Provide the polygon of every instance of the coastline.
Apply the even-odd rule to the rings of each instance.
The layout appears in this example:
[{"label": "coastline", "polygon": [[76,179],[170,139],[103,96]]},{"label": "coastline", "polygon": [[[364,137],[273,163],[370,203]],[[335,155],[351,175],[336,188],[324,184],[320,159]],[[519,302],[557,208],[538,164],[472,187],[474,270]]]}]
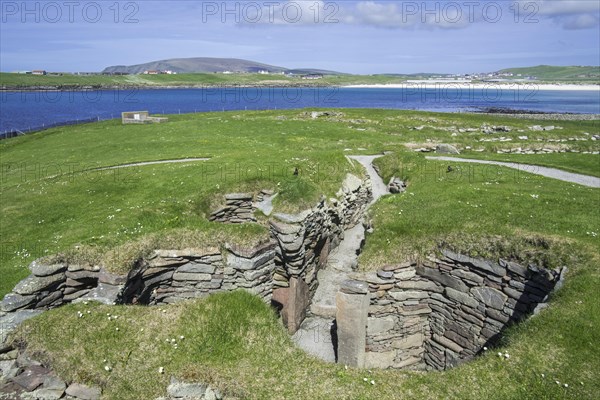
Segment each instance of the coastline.
[{"label": "coastline", "polygon": [[555,84],[545,83],[541,84],[535,83],[492,83],[440,82],[407,82],[401,83],[387,84],[330,85],[316,82],[312,83],[278,84],[274,85],[257,83],[223,84],[170,85],[104,85],[100,86],[78,85],[36,86],[0,86],[0,92],[22,91],[26,92],[47,91],[80,91],[94,90],[99,91],[122,90],[165,90],[188,89],[215,89],[248,88],[270,89],[275,88],[328,88],[351,89],[396,89],[421,90],[425,89],[446,90],[454,89],[469,90],[492,90],[521,91],[532,93],[539,91],[600,91],[600,84]]},{"label": "coastline", "polygon": [[342,86],[342,88],[363,89],[443,89],[483,90],[520,90],[533,92],[538,91],[600,91],[600,85],[588,84],[550,84],[546,83],[542,84],[534,83],[495,83],[491,82],[487,83],[446,82],[406,82],[401,84],[383,84],[361,85],[352,85]]},{"label": "coastline", "polygon": [[28,92],[51,91],[87,91],[91,90],[96,91],[129,90],[167,90],[190,89],[231,89],[246,88],[251,89],[255,88],[260,89],[285,88],[319,88],[342,87],[337,85],[325,85],[309,84],[305,83],[301,84],[285,85],[280,84],[276,85],[256,84],[245,83],[241,84],[209,84],[187,85],[115,85],[87,86],[71,85],[49,86],[0,86],[0,92],[15,92],[19,91]]}]

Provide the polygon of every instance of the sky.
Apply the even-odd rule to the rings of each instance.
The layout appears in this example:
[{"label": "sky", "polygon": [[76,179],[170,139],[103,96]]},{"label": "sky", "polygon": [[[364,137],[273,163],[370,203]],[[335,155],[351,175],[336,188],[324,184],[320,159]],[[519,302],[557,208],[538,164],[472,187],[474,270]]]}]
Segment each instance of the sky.
[{"label": "sky", "polygon": [[130,65],[171,58],[202,57],[239,58],[290,68],[318,68],[358,74],[431,72],[436,73],[490,72],[505,68],[540,65],[600,65],[600,0],[506,0],[332,1],[321,0],[237,1],[76,1],[0,1],[0,72],[38,69],[69,72],[94,72],[112,65]]}]

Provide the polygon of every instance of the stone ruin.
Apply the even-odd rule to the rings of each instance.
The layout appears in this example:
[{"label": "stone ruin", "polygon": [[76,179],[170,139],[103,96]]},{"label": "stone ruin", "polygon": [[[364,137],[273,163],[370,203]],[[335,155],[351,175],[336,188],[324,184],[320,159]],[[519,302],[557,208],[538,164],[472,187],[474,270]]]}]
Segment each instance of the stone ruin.
[{"label": "stone ruin", "polygon": [[[228,245],[218,248],[171,250],[157,250],[147,258],[139,260],[131,271],[124,275],[113,274],[98,266],[61,263],[50,266],[37,261],[30,265],[31,275],[19,283],[0,303],[0,355],[15,352],[7,336],[18,324],[46,310],[72,302],[97,301],[107,304],[169,304],[226,291],[247,290],[278,308],[285,326],[292,335],[298,330],[310,309],[311,300],[318,286],[317,273],[326,264],[330,252],[338,246],[345,231],[361,223],[372,197],[370,179],[360,180],[349,173],[336,199],[323,200],[312,209],[296,215],[275,214],[270,220],[271,240],[251,248]],[[493,345],[506,327],[545,307],[552,290],[559,286],[566,269],[551,271],[503,260],[474,259],[442,248],[440,257],[430,257],[425,261],[387,266],[375,273],[353,273],[353,281],[346,281],[337,294],[335,308],[336,338],[332,342],[338,363],[361,368],[404,368],[424,370],[439,370],[451,368],[476,356],[484,347]],[[234,223],[253,220],[253,195],[228,195],[226,207],[213,215],[215,221]]]},{"label": "stone ruin", "polygon": [[566,272],[566,268],[551,271],[504,260],[493,261],[469,257],[443,249],[440,257],[429,257],[426,261],[387,266],[375,273],[355,275],[356,281],[346,282],[337,295],[338,362],[358,367],[373,368],[406,368],[424,370],[441,370],[450,368],[472,359],[486,347],[495,344],[505,328],[544,308],[551,292],[556,288]]}]

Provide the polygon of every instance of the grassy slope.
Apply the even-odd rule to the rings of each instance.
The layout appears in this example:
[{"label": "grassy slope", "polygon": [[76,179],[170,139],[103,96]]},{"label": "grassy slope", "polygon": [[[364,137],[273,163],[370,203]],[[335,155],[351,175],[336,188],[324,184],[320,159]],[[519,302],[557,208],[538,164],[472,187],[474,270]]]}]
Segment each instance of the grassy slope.
[{"label": "grassy slope", "polygon": [[[161,237],[176,229],[197,229],[209,235],[227,228],[207,223],[203,214],[215,196],[234,190],[284,186],[282,208],[310,204],[322,193],[333,194],[351,165],[343,159],[344,149],[371,154],[389,149],[395,153],[377,161],[386,180],[395,174],[410,181],[409,193],[383,199],[371,212],[376,230],[369,238],[360,264],[365,268],[398,261],[415,252],[428,252],[436,242],[449,238],[460,247],[481,254],[539,251],[530,256],[547,262],[538,249],[548,244],[540,236],[551,238],[559,254],[555,261],[572,264],[568,282],[545,313],[511,330],[500,349],[511,354],[510,362],[500,360],[491,352],[472,363],[448,372],[427,374],[392,371],[357,371],[319,362],[295,350],[270,310],[257,300],[241,293],[214,296],[203,302],[166,307],[166,314],[155,308],[71,305],[45,314],[27,324],[22,335],[32,350],[39,350],[64,378],[102,385],[106,398],[153,398],[163,393],[170,375],[211,383],[240,398],[389,399],[592,399],[600,390],[594,371],[600,370],[600,354],[595,347],[599,339],[600,309],[595,297],[598,285],[598,239],[586,232],[600,232],[597,210],[600,204],[597,190],[513,172],[501,167],[468,170],[462,165],[448,175],[445,163],[424,160],[420,154],[405,151],[404,145],[443,142],[484,147],[490,153],[502,145],[478,142],[490,136],[477,132],[452,136],[448,127],[477,127],[484,123],[523,128],[539,122],[487,116],[344,109],[343,114],[312,120],[302,111],[283,111],[173,116],[166,125],[123,127],[114,121],[54,130],[0,142],[2,161],[2,238],[16,244],[27,243],[38,249],[65,250],[78,243],[110,247],[136,240],[145,240],[150,233]],[[211,167],[240,166],[222,174],[203,176],[202,163],[140,167],[121,177],[105,173],[68,175],[61,178],[45,179],[70,162],[80,165],[103,166],[135,161],[212,156]],[[26,274],[24,267],[35,255],[16,254],[6,245],[2,257],[3,293]],[[555,140],[598,130],[597,122],[560,122],[563,130],[535,133],[541,138]],[[288,173],[260,178],[238,173],[274,164],[286,172],[299,165],[303,172],[298,180],[281,179]],[[593,171],[598,156],[590,156],[590,162],[559,154],[544,156],[548,163]],[[233,227],[218,238],[265,234],[261,229]],[[596,141],[569,143],[576,149],[598,150]],[[497,248],[491,248],[488,233],[509,238]],[[165,339],[185,335],[176,351]],[[24,174],[21,162],[37,166]],[[77,310],[92,312],[83,319],[76,318]],[[105,313],[120,315],[119,320],[109,322]],[[166,375],[158,375],[159,366],[166,367]],[[375,386],[364,383],[363,378],[374,379]],[[110,374],[103,369],[106,363],[113,367]],[[569,384],[569,388],[557,385],[554,380]],[[421,131],[410,127],[426,125]]]},{"label": "grassy slope", "polygon": [[[61,128],[0,143],[3,169],[2,182],[2,236],[3,240],[1,293],[6,293],[21,278],[27,274],[26,266],[34,258],[69,249],[77,243],[102,249],[109,248],[153,234],[168,235],[175,229],[192,229],[207,232],[206,236],[222,241],[228,235],[239,241],[250,234],[264,236],[266,231],[253,226],[229,227],[208,223],[205,216],[208,211],[216,209],[215,199],[220,200],[224,194],[238,191],[276,189],[281,193],[278,202],[281,210],[297,210],[312,206],[322,194],[335,195],[347,171],[362,174],[361,169],[356,170],[343,158],[344,147],[370,147],[375,151],[381,151],[381,147],[369,145],[369,139],[375,136],[349,131],[344,124],[331,125],[325,122],[306,123],[302,112],[287,112],[290,117],[299,116],[298,120],[275,122],[273,114],[208,114],[200,116],[171,116],[168,125],[122,126],[117,120],[71,128]],[[114,171],[80,172],[85,169],[133,162],[185,158],[188,157],[211,157],[209,162],[147,166]],[[292,175],[296,167],[301,171],[299,178]],[[226,231],[223,235],[215,236],[214,231]],[[267,120],[270,128],[264,128]]]},{"label": "grassy slope", "polygon": [[524,76],[534,76],[543,81],[559,81],[566,82],[579,81],[600,82],[600,67],[586,66],[553,66],[541,65],[535,67],[511,68],[500,71],[503,72],[517,74],[521,74]]}]

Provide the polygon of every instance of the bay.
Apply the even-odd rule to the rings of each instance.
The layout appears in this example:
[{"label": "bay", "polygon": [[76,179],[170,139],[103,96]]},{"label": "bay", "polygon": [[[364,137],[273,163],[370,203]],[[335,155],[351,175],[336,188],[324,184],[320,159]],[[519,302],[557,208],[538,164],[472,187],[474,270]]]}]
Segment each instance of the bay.
[{"label": "bay", "polygon": [[249,88],[245,87],[186,89],[148,89],[45,91],[0,91],[0,134],[12,131],[30,131],[67,123],[120,118],[121,112],[146,110],[154,114],[170,114],[240,110],[264,110],[310,108],[372,108],[445,112],[464,112],[495,108],[543,112],[600,114],[600,91],[537,90],[533,87],[499,89],[496,85],[484,88],[459,89],[441,86],[437,88],[340,88],[328,87],[306,88]]}]

